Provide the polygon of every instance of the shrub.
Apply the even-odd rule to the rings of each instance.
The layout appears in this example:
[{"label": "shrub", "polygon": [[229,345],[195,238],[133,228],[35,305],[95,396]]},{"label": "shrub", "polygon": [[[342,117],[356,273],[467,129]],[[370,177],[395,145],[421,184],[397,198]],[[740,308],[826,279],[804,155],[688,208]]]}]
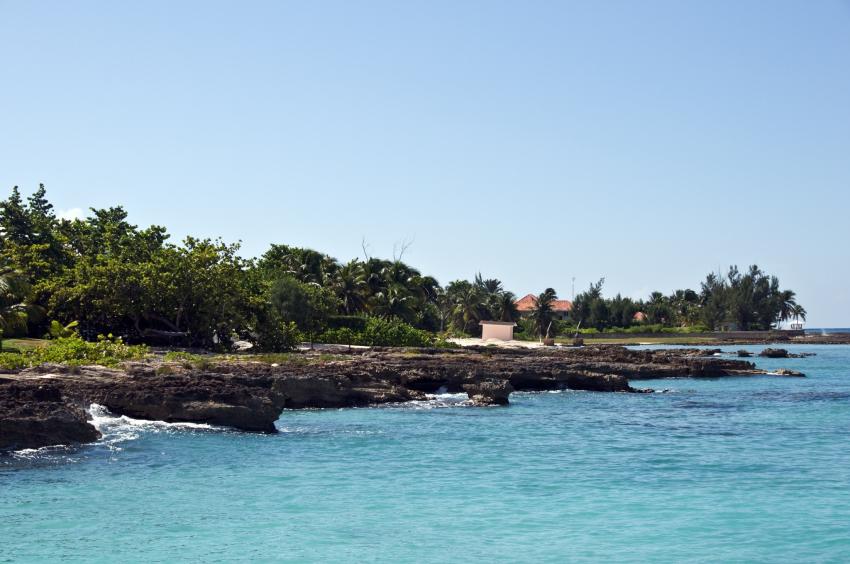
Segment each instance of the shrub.
[{"label": "shrub", "polygon": [[27,361],[24,355],[17,353],[5,352],[0,354],[0,368],[8,370],[17,370],[28,366]]},{"label": "shrub", "polygon": [[56,339],[64,337],[70,337],[74,335],[78,326],[78,322],[74,321],[64,326],[56,320],[52,320],[49,325],[48,332],[45,336],[45,338],[52,339]]},{"label": "shrub", "polygon": [[72,366],[92,365],[115,366],[124,361],[142,359],[148,355],[148,348],[143,345],[125,345],[121,339],[110,336],[99,336],[97,342],[89,342],[84,340],[76,334],[70,336],[58,338],[45,347],[39,347],[16,354],[6,353],[0,354],[0,366],[7,369],[17,369],[47,363],[54,363]]},{"label": "shrub", "polygon": [[75,334],[69,337],[62,337],[52,342],[47,346],[28,351],[25,355],[31,357],[31,364],[37,364],[52,362],[73,365],[98,364],[108,366],[114,366],[123,361],[142,359],[148,355],[149,349],[143,345],[126,345],[120,337],[99,335],[96,342],[90,342],[83,340],[79,335]]},{"label": "shrub", "polygon": [[284,352],[294,350],[303,339],[303,336],[294,322],[287,322],[277,319],[261,325],[260,325],[256,341],[258,350],[264,352]]},{"label": "shrub", "polygon": [[438,342],[436,336],[428,331],[417,329],[403,322],[396,320],[390,320],[372,317],[367,319],[363,331],[355,331],[348,327],[327,330],[317,338],[319,342],[371,346],[396,346],[429,347],[436,346]]},{"label": "shrub", "polygon": [[208,369],[211,363],[209,358],[205,356],[190,353],[183,351],[170,351],[164,355],[163,359],[168,362],[179,362],[185,369]]},{"label": "shrub", "polygon": [[363,316],[350,316],[339,315],[328,317],[327,322],[328,329],[338,329],[347,328],[353,331],[363,331],[366,327],[368,318]]}]

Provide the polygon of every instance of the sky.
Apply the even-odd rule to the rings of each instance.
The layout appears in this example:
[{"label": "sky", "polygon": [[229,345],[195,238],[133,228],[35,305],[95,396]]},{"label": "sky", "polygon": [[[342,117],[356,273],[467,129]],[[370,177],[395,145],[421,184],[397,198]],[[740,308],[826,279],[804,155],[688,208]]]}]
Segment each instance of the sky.
[{"label": "sky", "polygon": [[85,216],[87,208],[124,205],[136,225],[164,224],[177,241],[189,234],[242,242],[243,256],[259,256],[273,243],[308,246],[345,260],[363,256],[362,241],[371,256],[391,257],[403,241],[412,242],[402,258],[444,283],[480,272],[521,295],[553,286],[565,299],[605,276],[604,293],[645,297],[652,291],[697,288],[708,272],[756,263],[796,291],[813,327],[850,326],[850,4],[847,0],[789,1],[460,1],[172,2],[54,1],[0,1],[0,188],[5,195],[16,184],[27,194],[45,182],[49,197],[63,217]]}]

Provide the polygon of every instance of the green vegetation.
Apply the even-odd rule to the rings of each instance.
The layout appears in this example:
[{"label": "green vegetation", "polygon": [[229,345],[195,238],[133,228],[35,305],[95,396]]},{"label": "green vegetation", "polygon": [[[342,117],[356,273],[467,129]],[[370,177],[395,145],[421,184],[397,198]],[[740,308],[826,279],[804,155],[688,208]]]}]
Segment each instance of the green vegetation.
[{"label": "green vegetation", "polygon": [[346,327],[326,330],[318,339],[323,342],[355,345],[378,346],[399,346],[422,347],[447,346],[445,342],[438,339],[434,333],[412,327],[402,322],[391,319],[369,318],[362,330],[356,330]]},{"label": "green vegetation", "polygon": [[48,363],[59,363],[72,366],[93,365],[116,366],[125,361],[143,359],[150,353],[145,345],[127,345],[120,338],[109,336],[99,336],[95,342],[84,341],[78,334],[67,337],[63,337],[50,341],[48,345],[35,347],[16,353],[5,352],[0,354],[0,368],[9,369],[16,369]]},{"label": "green vegetation", "polygon": [[551,332],[552,326],[555,321],[555,313],[553,309],[553,303],[557,298],[555,290],[551,288],[547,288],[544,292],[537,296],[534,302],[534,307],[530,314],[531,328],[535,334],[543,338],[548,338]]},{"label": "green vegetation", "polygon": [[483,279],[479,273],[473,281],[461,280],[450,282],[444,290],[438,288],[437,301],[440,318],[440,331],[447,329],[451,332],[463,335],[480,335],[480,321],[492,320],[505,321],[518,321],[520,317],[515,304],[516,297],[512,292],[504,290],[499,279]]},{"label": "green vegetation", "polygon": [[17,353],[39,347],[47,346],[50,342],[44,339],[26,338],[15,338],[13,339],[9,339],[3,340],[3,352],[13,352]]},{"label": "green vegetation", "polygon": [[[274,244],[258,259],[241,258],[238,246],[217,240],[188,237],[176,245],[162,226],[151,226],[143,229],[129,223],[124,208],[92,209],[89,218],[71,221],[57,218],[42,186],[25,200],[16,186],[0,208],[0,337],[45,337],[52,340],[46,350],[74,362],[89,358],[88,353],[59,354],[56,347],[77,348],[101,334],[121,335],[122,342],[169,345],[227,351],[237,339],[251,341],[259,352],[287,352],[304,340],[380,346],[441,346],[446,335],[480,335],[481,320],[517,321],[517,338],[536,338],[582,331],[660,332],[696,328],[765,329],[790,319],[806,319],[792,291],[780,290],[778,280],[754,266],[742,274],[734,266],[725,277],[709,274],[699,292],[681,289],[668,296],[655,291],[647,301],[602,297],[603,279],[578,296],[568,319],[558,321],[551,305],[557,294],[551,288],[539,295],[529,317],[521,318],[515,304],[516,297],[496,279],[455,280],[445,286],[402,261],[405,249],[391,260],[369,257],[364,243],[364,258],[343,262],[311,249]],[[17,347],[29,362],[49,353]],[[122,353],[113,353],[89,356],[120,360]]]},{"label": "green vegetation", "polygon": [[766,275],[758,266],[752,265],[744,274],[732,265],[726,275],[709,274],[701,285],[700,292],[689,289],[678,290],[666,296],[659,292],[653,292],[647,301],[627,299],[619,295],[611,299],[602,298],[603,279],[591,285],[587,291],[576,296],[570,316],[573,323],[601,331],[611,328],[629,331],[633,326],[637,332],[652,332],[645,329],[658,326],[665,328],[691,328],[698,330],[768,330],[794,317],[794,311],[802,310],[798,317],[805,319],[805,310],[796,303],[794,291],[780,289],[778,277]]},{"label": "green vegetation", "polygon": [[207,369],[211,363],[211,359],[207,356],[190,353],[182,351],[170,351],[163,356],[163,360],[167,362],[175,362],[179,363],[185,368]]}]

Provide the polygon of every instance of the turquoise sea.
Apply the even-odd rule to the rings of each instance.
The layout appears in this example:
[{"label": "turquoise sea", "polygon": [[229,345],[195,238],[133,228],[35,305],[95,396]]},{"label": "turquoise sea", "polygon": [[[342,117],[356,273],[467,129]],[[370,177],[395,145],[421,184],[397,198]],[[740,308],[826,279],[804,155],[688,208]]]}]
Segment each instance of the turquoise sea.
[{"label": "turquoise sea", "polygon": [[463,407],[461,396],[440,396],[431,401],[378,408],[283,412],[277,436],[262,436],[204,427],[133,421],[93,410],[106,437],[98,444],[70,449],[44,449],[0,456],[0,561],[172,562],[261,561],[406,562],[562,562],[566,561],[673,562],[850,562],[850,346],[795,346],[793,352],[816,352],[814,358],[755,361],[761,366],[794,368],[808,373],[807,379],[765,377],[699,380],[677,379],[634,383],[668,392],[640,395],[569,392],[512,395],[510,408]]}]

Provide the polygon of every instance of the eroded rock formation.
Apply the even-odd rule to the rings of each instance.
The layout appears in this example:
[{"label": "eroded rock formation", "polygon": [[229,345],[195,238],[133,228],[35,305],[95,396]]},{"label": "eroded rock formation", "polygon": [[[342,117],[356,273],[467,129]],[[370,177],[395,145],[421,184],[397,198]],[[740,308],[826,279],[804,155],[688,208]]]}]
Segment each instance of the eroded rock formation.
[{"label": "eroded rock formation", "polygon": [[85,407],[97,402],[117,414],[143,419],[207,423],[256,432],[275,432],[274,424],[283,409],[351,407],[421,399],[442,389],[455,393],[466,392],[476,405],[507,404],[510,392],[568,389],[607,392],[635,392],[628,380],[676,377],[717,377],[765,373],[749,362],[705,356],[706,352],[698,349],[658,350],[631,350],[620,347],[600,346],[571,349],[510,350],[485,348],[454,350],[375,350],[335,356],[333,360],[301,354],[282,365],[251,361],[252,357],[204,364],[151,362],[130,363],[118,370],[99,367],[71,368],[53,364],[0,376],[0,448],[23,448],[97,440],[99,433],[86,419]]}]

